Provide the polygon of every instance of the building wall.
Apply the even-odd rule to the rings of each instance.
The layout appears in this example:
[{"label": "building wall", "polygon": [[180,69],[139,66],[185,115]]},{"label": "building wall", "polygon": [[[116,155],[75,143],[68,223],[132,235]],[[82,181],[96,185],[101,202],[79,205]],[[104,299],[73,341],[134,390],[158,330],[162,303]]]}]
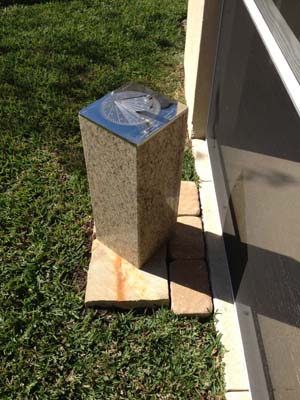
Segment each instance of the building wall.
[{"label": "building wall", "polygon": [[221,2],[218,0],[189,0],[188,9],[187,28],[184,66],[185,70],[185,92],[187,104],[189,108],[188,126],[190,137],[197,138],[205,138],[206,132],[209,108],[209,102],[211,91],[218,32],[221,9]]}]

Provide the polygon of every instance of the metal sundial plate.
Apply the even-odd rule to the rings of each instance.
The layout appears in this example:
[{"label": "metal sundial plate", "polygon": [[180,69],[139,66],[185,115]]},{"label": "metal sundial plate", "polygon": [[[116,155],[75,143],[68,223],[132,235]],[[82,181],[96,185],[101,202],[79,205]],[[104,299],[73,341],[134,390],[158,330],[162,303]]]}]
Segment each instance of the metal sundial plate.
[{"label": "metal sundial plate", "polygon": [[100,113],[107,119],[115,124],[126,125],[137,125],[151,122],[151,116],[158,115],[161,109],[159,101],[153,96],[142,92],[130,91],[126,91],[122,92],[112,92],[110,96],[107,96],[100,106]]},{"label": "metal sundial plate", "polygon": [[91,104],[81,110],[79,114],[87,119],[126,140],[133,144],[138,145],[142,143],[176,117],[177,113],[177,103],[154,93],[150,89],[144,88],[138,85],[139,88],[126,86],[108,94]]}]

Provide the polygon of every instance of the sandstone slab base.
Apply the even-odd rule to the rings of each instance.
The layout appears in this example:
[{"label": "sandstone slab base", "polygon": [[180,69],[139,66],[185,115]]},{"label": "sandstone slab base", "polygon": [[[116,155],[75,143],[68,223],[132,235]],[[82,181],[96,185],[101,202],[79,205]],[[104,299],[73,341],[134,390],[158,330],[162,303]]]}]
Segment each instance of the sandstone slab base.
[{"label": "sandstone slab base", "polygon": [[205,250],[202,226],[201,218],[193,216],[184,216],[182,217],[178,217],[173,234],[169,242],[169,255],[172,260],[183,259],[201,259],[205,257]]},{"label": "sandstone slab base", "polygon": [[170,278],[171,300],[171,308],[174,313],[184,315],[195,315],[203,317],[209,316],[213,310],[213,305],[209,282],[206,262],[202,260],[178,260],[170,263]]},{"label": "sandstone slab base", "polygon": [[166,249],[164,245],[150,260],[146,265],[139,269],[134,266],[104,245],[99,240],[95,239],[92,246],[92,255],[88,273],[85,301],[86,306],[113,307],[124,308],[128,309],[132,308],[168,305],[169,299],[168,281],[166,259]]},{"label": "sandstone slab base", "polygon": [[193,182],[187,181],[181,181],[179,201],[178,210],[178,216],[200,216],[200,208],[197,185]]},{"label": "sandstone slab base", "polygon": [[179,212],[182,216],[179,216],[171,238],[168,244],[168,254],[171,261],[169,268],[169,281],[168,283],[166,245],[159,250],[144,267],[138,269],[106,246],[98,240],[94,239],[92,249],[92,256],[89,268],[85,302],[87,306],[130,308],[147,307],[155,305],[171,305],[172,311],[179,315],[196,315],[204,318],[213,312],[213,306],[210,288],[207,265],[205,261],[205,251],[202,222],[199,216],[200,212],[200,206],[196,184],[189,182],[181,182]]}]

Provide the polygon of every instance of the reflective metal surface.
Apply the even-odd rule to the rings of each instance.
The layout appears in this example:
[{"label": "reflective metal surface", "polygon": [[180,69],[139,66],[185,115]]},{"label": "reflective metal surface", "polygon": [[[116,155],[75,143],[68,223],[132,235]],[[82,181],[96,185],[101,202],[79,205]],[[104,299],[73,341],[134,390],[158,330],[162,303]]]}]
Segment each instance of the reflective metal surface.
[{"label": "reflective metal surface", "polygon": [[160,104],[154,96],[142,92],[135,91],[113,92],[104,98],[102,102],[99,111],[102,117],[118,125],[128,125],[132,126],[142,124],[144,124],[157,116],[161,110]]},{"label": "reflective metal surface", "polygon": [[[209,128],[209,149],[213,167],[220,213],[222,217],[224,237],[245,351],[253,399],[300,400],[300,394],[300,119],[274,66],[242,2],[231,0],[225,7],[217,65]],[[259,373],[261,365],[264,373]]]},{"label": "reflective metal surface", "polygon": [[130,83],[110,93],[84,108],[80,111],[80,115],[105,128],[115,134],[132,143],[137,145],[142,143],[175,118],[177,114],[177,106],[176,102],[158,94],[147,88],[135,83]]}]

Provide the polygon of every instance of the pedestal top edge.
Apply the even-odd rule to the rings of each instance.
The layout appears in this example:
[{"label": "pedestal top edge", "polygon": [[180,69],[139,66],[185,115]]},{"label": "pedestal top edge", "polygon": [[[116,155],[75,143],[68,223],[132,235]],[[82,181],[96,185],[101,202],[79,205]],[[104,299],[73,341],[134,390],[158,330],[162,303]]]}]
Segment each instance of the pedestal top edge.
[{"label": "pedestal top edge", "polygon": [[80,110],[79,115],[134,145],[139,145],[150,139],[156,133],[162,129],[186,111],[187,107],[181,103],[170,99],[155,92],[148,88],[136,83],[129,83],[114,91],[106,95]]}]

